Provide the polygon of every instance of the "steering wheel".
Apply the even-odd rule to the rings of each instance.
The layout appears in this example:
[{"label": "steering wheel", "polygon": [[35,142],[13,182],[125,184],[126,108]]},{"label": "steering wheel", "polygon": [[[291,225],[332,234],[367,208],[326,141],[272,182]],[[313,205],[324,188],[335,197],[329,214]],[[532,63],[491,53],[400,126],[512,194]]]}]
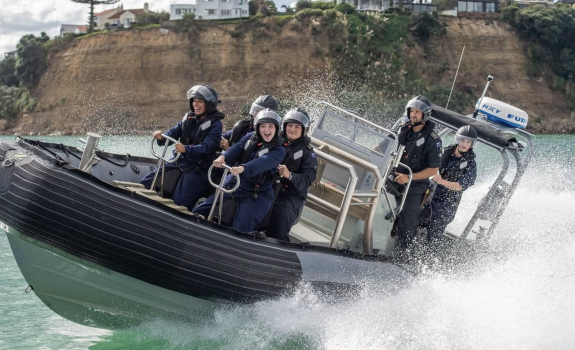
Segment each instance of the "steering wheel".
[{"label": "steering wheel", "polygon": [[151,147],[151,151],[152,155],[158,159],[159,159],[168,163],[174,163],[178,160],[181,155],[181,153],[180,152],[176,152],[176,157],[172,159],[167,159],[166,157],[166,153],[171,141],[171,143],[177,143],[179,142],[171,137],[170,137],[165,134],[162,134],[162,137],[166,139],[170,142],[166,142],[164,146],[162,155],[161,156],[155,153],[154,149],[154,145],[156,140],[154,137],[152,140]]},{"label": "steering wheel", "polygon": [[222,192],[227,193],[231,193],[235,192],[238,188],[240,184],[240,176],[236,174],[236,182],[235,186],[231,189],[227,189],[223,188],[223,183],[228,172],[231,168],[230,166],[223,164],[221,165],[227,170],[225,170],[221,180],[219,184],[214,183],[211,178],[212,169],[214,168],[214,165],[212,164],[208,171],[208,179],[211,185],[217,189],[220,189]]}]

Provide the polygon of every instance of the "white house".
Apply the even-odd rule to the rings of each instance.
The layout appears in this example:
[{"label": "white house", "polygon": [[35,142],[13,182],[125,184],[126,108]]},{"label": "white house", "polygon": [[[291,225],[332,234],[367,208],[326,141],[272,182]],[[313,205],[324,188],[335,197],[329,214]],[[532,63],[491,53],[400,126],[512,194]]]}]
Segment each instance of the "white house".
[{"label": "white house", "polygon": [[60,36],[62,37],[66,34],[83,34],[87,33],[88,29],[88,27],[84,25],[78,25],[62,24],[60,30]]},{"label": "white house", "polygon": [[249,17],[249,13],[248,0],[192,0],[190,4],[174,4],[170,5],[170,20],[178,20],[182,19],[185,13],[195,13],[195,18],[207,20],[221,19],[238,18]]},{"label": "white house", "polygon": [[153,14],[154,12],[149,10],[148,3],[146,2],[143,9],[128,9],[124,10],[122,4],[116,8],[111,9],[95,14],[95,21],[97,25],[96,29],[105,29],[106,23],[109,25],[121,25],[125,28],[129,28],[131,24],[136,22],[136,18],[138,15],[149,14]]},{"label": "white house", "polygon": [[[343,3],[347,3],[355,7],[356,11],[369,11],[382,12],[392,7],[399,7],[399,0],[336,0],[337,4]],[[403,0],[403,7],[417,13],[422,12],[431,12],[436,10],[436,5],[431,5],[430,2],[432,1],[423,0],[420,5],[419,0]]]}]

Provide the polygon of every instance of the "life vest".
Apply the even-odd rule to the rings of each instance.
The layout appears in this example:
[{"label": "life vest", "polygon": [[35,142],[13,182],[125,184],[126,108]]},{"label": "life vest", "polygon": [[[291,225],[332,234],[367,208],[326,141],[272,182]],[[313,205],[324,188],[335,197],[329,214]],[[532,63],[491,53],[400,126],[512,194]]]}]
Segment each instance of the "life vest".
[{"label": "life vest", "polygon": [[[426,168],[427,164],[422,164],[422,156],[425,149],[426,139],[429,136],[436,140],[440,138],[433,130],[435,125],[432,121],[427,121],[424,126],[424,128],[418,133],[420,134],[418,138],[409,138],[409,133],[412,132],[411,128],[411,124],[407,124],[401,127],[399,139],[405,143],[405,148],[402,157],[402,162],[411,168],[412,172],[416,173]],[[404,173],[405,169],[399,168],[399,172]]]},{"label": "life vest", "polygon": [[[208,115],[198,124],[198,117],[191,111],[186,114],[182,120],[180,142],[185,145],[196,145],[201,144],[209,132],[213,121],[219,120],[224,118],[224,114],[218,111],[214,113]],[[195,132],[193,136],[191,135],[195,127]]]},{"label": "life vest", "polygon": [[[284,143],[283,138],[279,137],[280,136],[276,137],[269,142],[262,142],[255,133],[248,139],[244,147],[244,150],[237,164],[244,164],[254,159],[256,159],[268,153],[271,149]],[[250,178],[242,178],[242,182],[243,181],[249,184],[256,185],[262,184],[265,180],[269,178],[271,171],[267,171]]]},{"label": "life vest", "polygon": [[451,168],[447,169],[451,155],[453,154],[457,146],[458,145],[450,145],[444,149],[441,159],[440,172],[441,177],[447,181],[452,182],[457,182],[461,177],[464,173],[466,169],[469,165],[475,158],[475,154],[472,150],[463,155],[455,161],[454,165]]},{"label": "life vest", "polygon": [[[312,149],[311,142],[311,138],[306,136],[298,139],[292,142],[287,141],[283,144],[286,149],[286,154],[282,162],[287,168],[291,172],[299,172],[300,167],[301,163],[304,158],[304,152],[305,148]],[[284,187],[289,187],[290,183],[287,179],[282,178],[282,183],[286,186]]]},{"label": "life vest", "polygon": [[232,130],[229,141],[229,146],[231,146],[238,141],[249,132],[254,130],[253,129],[253,119],[250,115],[248,118],[241,120],[235,124]]}]

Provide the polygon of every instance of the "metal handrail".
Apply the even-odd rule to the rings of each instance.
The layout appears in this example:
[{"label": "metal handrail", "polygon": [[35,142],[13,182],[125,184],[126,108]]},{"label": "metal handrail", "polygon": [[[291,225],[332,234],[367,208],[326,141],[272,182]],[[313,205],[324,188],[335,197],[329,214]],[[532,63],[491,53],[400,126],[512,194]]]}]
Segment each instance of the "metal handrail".
[{"label": "metal handrail", "polygon": [[236,174],[236,182],[235,186],[231,189],[225,189],[223,186],[228,172],[233,168],[225,164],[221,164],[224,169],[224,172],[221,179],[219,184],[214,183],[211,178],[211,174],[214,167],[213,163],[208,172],[208,179],[211,185],[217,189],[214,195],[214,200],[207,219],[210,221],[212,220],[215,207],[219,199],[219,213],[218,224],[221,224],[222,213],[223,201],[223,197],[224,193],[233,193],[239,188],[240,184],[240,176]]},{"label": "metal handrail", "polygon": [[[338,167],[348,171],[349,177],[343,196],[341,206],[338,207],[312,194],[307,195],[309,200],[337,214],[336,223],[329,246],[336,249],[347,214],[353,198],[372,198],[372,202],[354,203],[355,205],[364,204],[370,207],[367,219],[365,220],[363,236],[364,246],[364,252],[371,255],[372,249],[373,222],[379,197],[379,191],[383,186],[384,180],[379,167],[361,159],[351,156],[347,153],[334,148],[329,151],[344,159],[337,158],[316,148],[315,153],[318,158],[325,160]],[[374,173],[376,180],[372,189],[373,194],[363,192],[359,193],[354,193],[358,178],[354,165],[356,165]],[[324,143],[312,137],[312,144],[317,147],[324,145]]]}]

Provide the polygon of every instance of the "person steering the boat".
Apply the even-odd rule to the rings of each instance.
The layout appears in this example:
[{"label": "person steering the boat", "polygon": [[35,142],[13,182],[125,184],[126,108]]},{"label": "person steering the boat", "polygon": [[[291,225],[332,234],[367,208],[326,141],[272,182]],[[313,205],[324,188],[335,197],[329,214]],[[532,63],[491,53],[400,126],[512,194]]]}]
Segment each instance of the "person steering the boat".
[{"label": "person steering the boat", "polygon": [[[227,207],[226,203],[235,201],[236,207],[232,222],[232,227],[241,232],[253,232],[271,208],[274,198],[272,173],[276,172],[278,167],[284,156],[283,140],[279,135],[281,120],[280,116],[272,110],[266,109],[259,113],[255,119],[255,132],[248,133],[220,156],[213,162],[214,166],[221,168],[223,164],[235,164],[232,168],[224,186],[231,189],[235,184],[235,176],[240,175],[240,187],[232,194],[224,194],[224,212]],[[193,212],[207,217],[214,201],[214,194],[196,208]]]},{"label": "person steering the boat", "polygon": [[[165,163],[165,173],[176,171],[181,171],[181,177],[175,176],[177,183],[171,197],[176,204],[187,207],[190,211],[194,208],[198,200],[205,196],[206,191],[212,189],[207,176],[208,170],[215,158],[221,136],[222,126],[221,120],[226,116],[217,109],[218,101],[218,94],[214,88],[206,84],[192,86],[187,92],[187,97],[189,101],[191,110],[185,114],[182,120],[166,132],[159,130],[153,132],[153,136],[157,141],[158,145],[163,145],[166,141],[162,135],[163,134],[180,141],[175,146],[175,152],[180,152],[182,155],[176,164]],[[148,174],[139,182],[149,189],[154,177],[155,171]],[[160,183],[159,177],[156,184]]]},{"label": "person steering the boat", "polygon": [[282,162],[277,168],[280,178],[276,180],[277,194],[273,207],[268,216],[272,218],[267,225],[266,236],[289,242],[289,235],[291,227],[295,224],[301,213],[308,193],[308,189],[316,177],[317,169],[317,159],[311,143],[311,139],[307,135],[310,125],[310,119],[308,114],[303,108],[299,107],[288,111],[283,119],[283,130],[281,135],[286,141],[284,145],[286,153]]},{"label": "person steering the boat", "polygon": [[[411,184],[407,193],[402,211],[398,214],[393,232],[397,235],[401,248],[406,252],[415,240],[419,223],[420,206],[429,184],[429,178],[437,173],[440,163],[440,153],[442,145],[441,139],[434,131],[435,124],[430,119],[432,108],[430,100],[421,95],[411,99],[406,105],[406,112],[410,119],[400,127],[398,136],[399,144],[405,147],[400,161],[411,168],[413,175]],[[408,170],[399,166],[395,172],[394,182],[401,185],[406,185],[409,181]],[[400,205],[402,197],[398,196],[395,201]]]},{"label": "person steering the boat", "polygon": [[254,132],[254,119],[258,114],[261,111],[265,109],[269,109],[277,113],[278,109],[278,104],[276,99],[270,95],[261,95],[251,105],[248,117],[237,122],[232,129],[223,133],[220,143],[220,146],[224,152],[235,143],[245,136],[249,132]]},{"label": "person steering the boat", "polygon": [[447,225],[453,221],[464,191],[475,183],[477,170],[475,158],[475,154],[473,150],[478,138],[476,130],[470,126],[463,126],[457,130],[454,144],[444,148],[440,164],[439,173],[433,176],[433,180],[438,184],[431,202],[432,213],[431,220],[427,228],[427,234],[428,246],[432,251],[437,249],[441,243],[441,239]]}]

